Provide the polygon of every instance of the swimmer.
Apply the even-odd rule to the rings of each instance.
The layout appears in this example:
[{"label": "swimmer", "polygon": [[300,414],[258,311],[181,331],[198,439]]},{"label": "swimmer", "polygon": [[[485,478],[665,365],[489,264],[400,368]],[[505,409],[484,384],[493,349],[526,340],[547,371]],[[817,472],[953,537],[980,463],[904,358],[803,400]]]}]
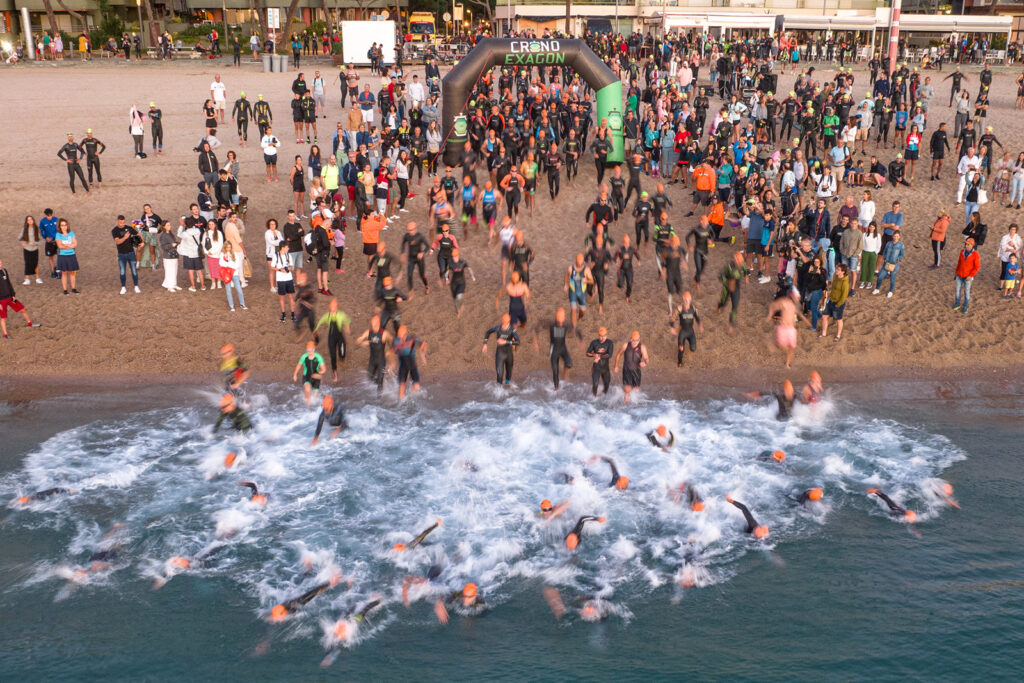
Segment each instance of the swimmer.
[{"label": "swimmer", "polygon": [[548,499],[544,499],[541,503],[539,516],[546,522],[550,521],[562,515],[568,508],[572,499],[567,499],[555,505]]},{"label": "swimmer", "polygon": [[435,523],[423,531],[411,541],[407,544],[402,543],[398,543],[393,546],[393,550],[397,552],[403,552],[407,550],[411,550],[421,544],[430,533],[442,525],[442,521],[439,517]]},{"label": "swimmer", "polygon": [[871,488],[866,491],[870,495],[875,495],[883,501],[888,507],[891,514],[895,516],[902,516],[907,522],[912,523],[916,521],[916,513],[912,510],[908,510],[902,506],[897,504],[883,492],[876,488]]},{"label": "swimmer", "polygon": [[[585,621],[596,622],[605,619],[609,613],[605,603],[597,598],[588,598],[580,597],[578,600],[580,617]],[[558,590],[550,586],[544,588],[542,592],[556,619],[561,619],[567,611],[561,596]]]},{"label": "swimmer", "polygon": [[796,321],[798,317],[810,326],[810,322],[794,302],[799,300],[799,295],[794,290],[777,298],[769,305],[767,317],[768,321],[777,320],[775,332],[768,338],[768,348],[776,348],[786,351],[785,366],[790,369],[797,345],[797,334]]},{"label": "swimmer", "polygon": [[778,409],[776,419],[782,421],[792,418],[792,409],[795,402],[794,387],[789,379],[784,381],[782,393],[763,394],[759,392],[750,392],[743,395],[749,398],[758,400],[764,396],[769,395],[775,398],[778,405]]},{"label": "swimmer", "polygon": [[[84,581],[88,576],[90,572],[100,572],[109,569],[120,556],[122,545],[120,541],[115,541],[106,548],[95,552],[88,559],[88,565],[77,569],[68,577],[69,581],[78,582]],[[103,542],[107,542],[113,536],[119,532],[123,525],[115,522],[112,529],[104,535]]]},{"label": "swimmer", "polygon": [[245,381],[249,378],[250,374],[247,367],[237,354],[234,345],[229,343],[223,346],[220,350],[220,356],[221,358],[219,368],[224,378],[224,391],[234,393],[239,391]]},{"label": "swimmer", "polygon": [[338,640],[347,640],[355,635],[356,630],[369,612],[381,604],[381,600],[375,597],[369,602],[353,614],[351,613],[344,618],[337,621],[334,626],[333,633]]},{"label": "swimmer", "polygon": [[315,434],[310,446],[315,446],[318,442],[325,421],[335,428],[329,438],[333,439],[344,429],[349,427],[345,419],[343,406],[339,401],[336,405],[332,396],[328,394],[322,398],[322,409],[319,415]]},{"label": "swimmer", "polygon": [[247,414],[237,405],[234,394],[227,393],[222,396],[220,404],[220,414],[213,428],[215,434],[225,420],[229,420],[232,428],[237,431],[244,433],[249,432],[252,428],[251,422]]},{"label": "swimmer", "polygon": [[211,558],[229,546],[221,544],[210,547],[191,558],[184,556],[173,556],[164,563],[164,573],[154,581],[153,590],[158,590],[177,574],[187,570],[205,568],[213,565]]},{"label": "swimmer", "polygon": [[673,433],[664,425],[660,424],[653,430],[646,435],[649,441],[656,446],[667,452],[669,448],[673,446],[675,438]]},{"label": "swimmer", "polygon": [[266,505],[270,494],[261,494],[258,489],[257,485],[253,482],[249,481],[243,481],[238,483],[239,486],[248,487],[252,493],[250,501],[258,505]]},{"label": "swimmer", "polygon": [[413,576],[411,575],[405,577],[402,590],[403,600],[403,604],[408,608],[410,605],[409,592],[410,586],[431,582],[439,578],[443,570],[440,565],[435,564],[430,567],[426,577]]},{"label": "swimmer", "polygon": [[786,460],[786,455],[784,451],[780,450],[776,450],[772,451],[768,450],[760,451],[758,458],[761,460],[778,462],[780,463]]},{"label": "swimmer", "polygon": [[932,481],[933,492],[950,505],[957,509],[961,509],[961,507],[952,497],[954,490],[952,485],[940,479],[937,479]]},{"label": "swimmer", "polygon": [[480,615],[486,608],[486,603],[479,594],[477,585],[471,582],[464,585],[463,589],[449,595],[446,600],[438,600],[435,604],[435,613],[441,624],[448,624],[449,616],[445,603],[451,604],[468,615]]},{"label": "swimmer", "polygon": [[52,488],[41,491],[39,491],[28,496],[22,496],[15,500],[19,505],[27,505],[33,502],[41,501],[57,495],[69,494],[73,492],[72,490],[63,488]]},{"label": "swimmer", "polygon": [[314,390],[319,394],[320,383],[326,367],[323,358],[316,350],[316,345],[315,341],[308,341],[306,347],[306,351],[300,358],[293,372],[293,381],[297,381],[301,370],[303,377],[303,388],[306,406],[311,404],[311,395]]},{"label": "swimmer", "polygon": [[816,371],[811,371],[808,383],[804,385],[801,394],[801,399],[804,403],[809,404],[820,402],[822,400],[824,392],[821,375]]},{"label": "swimmer", "polygon": [[726,495],[726,500],[741,511],[746,521],[745,533],[751,534],[758,539],[762,539],[768,536],[769,530],[767,526],[759,525],[752,515],[747,507],[743,503],[734,500],[730,497]]},{"label": "swimmer", "polygon": [[702,512],[705,508],[705,504],[695,488],[690,484],[686,482],[682,482],[676,488],[669,488],[669,497],[677,504],[681,503],[684,495],[691,510],[695,512]]},{"label": "swimmer", "polygon": [[820,501],[823,497],[823,489],[816,487],[804,491],[796,497],[787,495],[787,498],[801,505],[805,504],[809,501],[813,501],[815,502]]},{"label": "swimmer", "polygon": [[307,604],[314,598],[340,583],[342,576],[340,572],[336,572],[327,582],[320,584],[305,592],[297,598],[289,600],[274,606],[270,613],[269,620],[273,622],[280,622]]},{"label": "swimmer", "polygon": [[610,487],[614,487],[620,490],[628,489],[629,481],[628,477],[621,476],[614,461],[610,458],[605,456],[593,456],[589,462],[594,463],[599,459],[609,465],[611,470],[611,480],[608,486]]},{"label": "swimmer", "polygon": [[605,517],[601,517],[590,515],[580,517],[573,529],[566,535],[564,543],[569,550],[575,550],[578,546],[581,539],[582,530],[587,522],[595,521],[602,524],[606,521]]}]

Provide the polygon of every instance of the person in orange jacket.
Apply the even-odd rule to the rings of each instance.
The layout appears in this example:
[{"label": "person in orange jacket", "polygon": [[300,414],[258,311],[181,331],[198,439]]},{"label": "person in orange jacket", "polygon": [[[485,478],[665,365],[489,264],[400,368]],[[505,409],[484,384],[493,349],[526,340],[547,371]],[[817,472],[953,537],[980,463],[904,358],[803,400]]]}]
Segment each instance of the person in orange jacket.
[{"label": "person in orange jacket", "polygon": [[692,173],[695,184],[694,199],[693,207],[687,216],[693,216],[698,206],[710,206],[716,180],[716,176],[714,170],[708,162],[704,161],[695,168]]},{"label": "person in orange jacket", "polygon": [[[958,310],[965,314],[967,314],[972,283],[980,268],[980,257],[975,247],[975,240],[969,236],[965,241],[964,249],[960,251],[955,273],[955,298],[953,308],[954,312]],[[963,303],[961,307],[961,290],[963,290]]]}]

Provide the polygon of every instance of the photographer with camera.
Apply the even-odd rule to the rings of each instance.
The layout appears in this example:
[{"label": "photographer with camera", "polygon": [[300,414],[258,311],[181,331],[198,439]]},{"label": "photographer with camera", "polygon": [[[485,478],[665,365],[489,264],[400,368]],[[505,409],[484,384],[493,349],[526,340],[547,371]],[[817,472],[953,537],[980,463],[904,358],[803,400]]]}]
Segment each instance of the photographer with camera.
[{"label": "photographer with camera", "polygon": [[121,286],[120,294],[126,294],[126,267],[130,266],[135,293],[141,293],[138,283],[138,275],[136,255],[136,250],[143,242],[142,237],[137,227],[132,224],[127,224],[124,215],[118,215],[117,224],[112,230],[112,236],[116,246]]}]

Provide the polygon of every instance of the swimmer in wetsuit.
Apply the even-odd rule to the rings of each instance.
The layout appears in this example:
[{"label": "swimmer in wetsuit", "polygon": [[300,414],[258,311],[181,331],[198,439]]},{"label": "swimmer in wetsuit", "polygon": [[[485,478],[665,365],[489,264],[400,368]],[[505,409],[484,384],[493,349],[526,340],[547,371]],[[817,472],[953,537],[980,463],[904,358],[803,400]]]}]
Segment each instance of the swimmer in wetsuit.
[{"label": "swimmer in wetsuit", "polygon": [[333,439],[344,429],[348,427],[344,414],[344,408],[341,402],[336,403],[330,394],[323,396],[322,403],[322,409],[319,415],[315,434],[310,446],[315,446],[318,442],[325,421],[335,428],[329,438]]},{"label": "swimmer in wetsuit", "polygon": [[258,489],[257,485],[253,482],[249,481],[243,481],[238,483],[239,486],[248,487],[251,491],[250,501],[258,505],[266,505],[270,494],[261,494]]},{"label": "swimmer in wetsuit", "polygon": [[486,603],[479,594],[477,585],[471,582],[464,585],[462,590],[452,593],[444,600],[438,600],[435,605],[435,612],[440,623],[448,624],[449,616],[445,603],[451,604],[469,615],[480,615],[486,608]]},{"label": "swimmer in wetsuit", "polygon": [[394,355],[398,360],[398,377],[399,399],[404,398],[408,381],[412,380],[412,388],[414,392],[419,391],[420,387],[420,377],[417,362],[417,351],[421,356],[426,361],[427,344],[409,334],[406,326],[401,324],[392,343]]},{"label": "swimmer in wetsuit", "polygon": [[606,456],[595,456],[590,460],[591,464],[599,459],[609,465],[611,472],[611,480],[607,487],[614,487],[620,490],[624,490],[629,487],[629,477],[621,476],[614,461],[610,458]]},{"label": "swimmer in wetsuit", "polygon": [[605,517],[601,517],[590,515],[586,515],[579,518],[575,526],[566,536],[564,541],[566,546],[569,550],[575,550],[578,546],[581,539],[582,530],[587,522],[595,521],[601,523],[606,522]]},{"label": "swimmer in wetsuit", "polygon": [[306,352],[300,358],[293,373],[293,381],[297,381],[300,370],[303,377],[303,388],[306,406],[310,406],[312,390],[319,393],[320,383],[326,367],[323,358],[316,350],[316,345],[315,341],[308,341],[306,347]]},{"label": "swimmer in wetsuit", "polygon": [[603,383],[603,393],[607,394],[610,383],[610,360],[614,351],[614,342],[607,337],[607,330],[604,326],[598,329],[598,338],[591,341],[585,354],[593,359],[592,370],[592,395],[597,396],[599,383]]},{"label": "swimmer in wetsuit", "polygon": [[801,396],[802,402],[809,404],[820,402],[824,395],[823,385],[821,375],[816,371],[812,371],[809,376],[809,380],[802,389]]},{"label": "swimmer in wetsuit", "polygon": [[787,498],[798,504],[803,505],[810,501],[816,502],[821,500],[823,496],[823,489],[816,487],[804,491],[797,496],[791,496],[787,495]]},{"label": "swimmer in wetsuit", "polygon": [[220,350],[221,359],[219,368],[224,378],[224,391],[237,394],[241,389],[243,383],[248,379],[250,374],[248,368],[237,354],[233,345],[229,343],[223,346]]},{"label": "swimmer in wetsuit", "polygon": [[769,530],[767,526],[759,525],[757,521],[752,515],[747,507],[741,502],[734,500],[727,495],[726,500],[741,511],[746,521],[745,533],[750,534],[759,539],[762,539],[768,536]]},{"label": "swimmer in wetsuit", "polygon": [[506,314],[502,316],[500,325],[488,329],[485,333],[482,352],[486,355],[489,338],[493,333],[496,338],[495,365],[497,381],[499,385],[509,385],[511,381],[512,371],[514,363],[514,351],[520,342],[519,336],[512,324],[510,315]]},{"label": "swimmer in wetsuit", "polygon": [[669,448],[674,445],[675,438],[673,433],[663,424],[659,424],[655,430],[653,430],[646,435],[649,441],[656,446],[667,452]]},{"label": "swimmer in wetsuit", "polygon": [[27,496],[22,496],[17,499],[16,502],[21,505],[26,505],[35,502],[45,500],[53,496],[58,495],[69,494],[73,492],[69,489],[63,488],[52,488],[40,491],[39,491]]},{"label": "swimmer in wetsuit", "polygon": [[674,488],[669,488],[669,495],[675,503],[681,503],[684,493],[691,510],[697,512],[703,511],[705,507],[704,503],[695,488],[687,482],[683,482]]},{"label": "swimmer in wetsuit", "polygon": [[337,585],[341,580],[342,576],[339,572],[327,582],[318,585],[307,591],[298,597],[279,604],[273,607],[270,614],[270,620],[274,622],[279,622],[295,612],[307,604],[314,598],[331,588]]},{"label": "swimmer in wetsuit", "polygon": [[435,523],[423,531],[411,541],[407,544],[403,543],[398,543],[393,546],[393,550],[397,552],[403,552],[414,548],[421,544],[430,533],[442,525],[442,521],[439,517]]},{"label": "swimmer in wetsuit", "polygon": [[[776,419],[780,421],[789,420],[792,416],[792,411],[795,401],[795,395],[793,385],[789,380],[785,380],[782,393],[775,393],[769,394],[777,400],[778,409]],[[759,392],[750,392],[744,395],[752,399],[757,400],[766,395]]]},{"label": "swimmer in wetsuit", "polygon": [[771,460],[777,462],[782,462],[786,460],[786,455],[784,451],[780,450],[768,451],[770,450],[764,450],[759,453],[758,459],[767,461]]},{"label": "swimmer in wetsuit", "polygon": [[559,364],[564,365],[564,379],[568,380],[568,372],[572,367],[572,363],[566,343],[570,330],[574,331],[577,337],[581,340],[582,336],[578,329],[572,329],[566,322],[566,315],[564,307],[556,310],[555,321],[543,323],[534,331],[533,338],[534,347],[539,351],[539,345],[537,331],[546,328],[549,334],[549,356],[552,372],[552,376],[555,389],[559,389],[560,381]]},{"label": "swimmer in wetsuit", "polygon": [[541,511],[539,515],[545,523],[560,516],[567,510],[571,502],[571,499],[567,499],[555,505],[548,499],[544,499],[540,505]]},{"label": "swimmer in wetsuit", "polygon": [[379,316],[373,316],[370,320],[370,328],[364,332],[357,341],[359,345],[369,347],[369,359],[368,372],[371,380],[377,385],[378,391],[382,390],[384,376],[387,366],[387,356],[390,352],[391,335],[381,327],[381,320]]},{"label": "swimmer in wetsuit", "polygon": [[916,522],[916,514],[913,510],[909,510],[896,503],[883,492],[875,487],[867,490],[868,495],[874,495],[881,499],[888,507],[891,514],[895,516],[901,516],[908,522]]},{"label": "swimmer in wetsuit", "polygon": [[230,421],[231,427],[235,430],[244,433],[251,431],[252,427],[251,421],[245,411],[238,407],[233,394],[227,393],[222,396],[221,403],[221,412],[213,428],[215,434],[225,420]]},{"label": "swimmer in wetsuit", "polygon": [[156,579],[153,586],[153,590],[157,590],[167,583],[176,574],[186,570],[204,568],[212,566],[214,562],[210,559],[229,546],[221,544],[210,547],[191,558],[183,556],[174,556],[165,561],[164,574]]},{"label": "swimmer in wetsuit", "polygon": [[[333,632],[335,637],[340,640],[345,640],[354,635],[356,629],[363,621],[366,615],[372,610],[381,604],[381,599],[374,598],[356,612],[354,614],[350,612],[345,618],[337,621],[334,626]],[[326,662],[332,661],[329,654],[325,661]]]}]

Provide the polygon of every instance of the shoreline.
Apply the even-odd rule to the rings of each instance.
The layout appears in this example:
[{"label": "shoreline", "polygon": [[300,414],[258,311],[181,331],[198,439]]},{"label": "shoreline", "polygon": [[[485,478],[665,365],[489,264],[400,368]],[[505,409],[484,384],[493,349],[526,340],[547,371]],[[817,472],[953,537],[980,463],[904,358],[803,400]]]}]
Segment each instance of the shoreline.
[{"label": "shoreline", "polygon": [[[833,367],[823,366],[819,368],[747,367],[695,371],[679,370],[676,377],[666,377],[673,370],[654,377],[650,371],[644,374],[645,399],[669,398],[682,399],[726,399],[737,393],[757,390],[768,391],[788,378],[799,388],[813,368],[822,373],[827,387],[850,399],[874,398],[884,388],[886,399],[941,400],[1019,395],[1019,380],[1024,379],[1024,371],[1014,366],[991,366],[949,369],[890,366],[861,366]],[[5,395],[1,402],[9,405],[91,393],[113,394],[134,392],[146,387],[218,390],[219,376],[212,373],[82,374],[58,377],[49,375],[34,377],[18,374],[0,375],[0,390]],[[433,381],[425,374],[424,388],[443,387],[445,395],[454,397],[493,382],[489,372],[445,370],[443,380]],[[339,382],[323,385],[330,391],[367,390],[363,368],[349,368],[339,374]],[[248,383],[263,386],[292,384],[286,374],[254,370]],[[549,374],[536,370],[516,374],[516,384],[522,386],[527,382],[550,383]],[[576,369],[562,386],[589,386],[589,376]],[[394,391],[393,379],[385,384],[384,394],[389,397]],[[622,386],[614,374],[611,390]]]}]

